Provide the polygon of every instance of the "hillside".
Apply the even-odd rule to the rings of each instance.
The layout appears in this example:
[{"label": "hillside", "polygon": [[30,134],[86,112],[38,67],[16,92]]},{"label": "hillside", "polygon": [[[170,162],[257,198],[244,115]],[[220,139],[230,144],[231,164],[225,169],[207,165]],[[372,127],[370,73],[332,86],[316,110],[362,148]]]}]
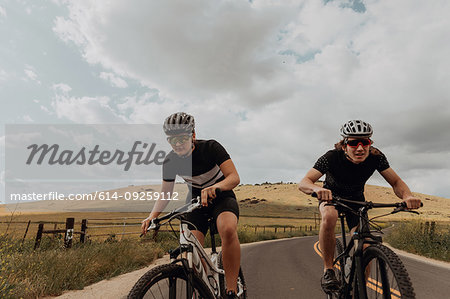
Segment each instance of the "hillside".
[{"label": "hillside", "polygon": [[[240,205],[241,216],[263,216],[289,218],[312,217],[317,211],[317,200],[298,191],[296,184],[266,183],[258,185],[241,185],[235,188],[235,192]],[[153,203],[152,201],[128,201],[122,200],[113,201],[94,201],[46,202],[42,201],[38,202],[9,205],[6,210],[4,205],[0,205],[0,215],[7,215],[14,209],[16,214],[30,214],[63,212],[96,212],[104,214],[116,212],[133,212],[148,213]],[[424,201],[424,207],[420,210],[422,219],[433,219],[441,221],[450,221],[450,200],[445,198],[417,193],[414,194]],[[399,200],[394,194],[391,188],[367,185],[365,192],[367,200],[378,202],[394,202]],[[159,186],[146,185],[142,186],[130,186],[109,191],[122,195],[128,192],[151,192],[159,190]],[[183,202],[186,195],[186,186],[177,183],[176,190],[180,193],[179,197]],[[379,214],[390,210],[389,209],[375,210],[373,214]],[[396,218],[409,217],[405,212],[396,216]],[[176,206],[172,202],[169,207]]]}]

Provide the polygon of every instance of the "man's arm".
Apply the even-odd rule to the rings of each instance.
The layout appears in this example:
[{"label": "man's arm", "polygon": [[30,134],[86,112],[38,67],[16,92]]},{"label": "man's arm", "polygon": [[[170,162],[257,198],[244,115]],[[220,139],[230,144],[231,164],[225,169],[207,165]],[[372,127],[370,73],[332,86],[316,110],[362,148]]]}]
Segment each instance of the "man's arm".
[{"label": "man's arm", "polygon": [[395,194],[400,198],[406,202],[409,209],[416,209],[420,207],[421,200],[415,197],[412,193],[407,185],[397,174],[391,167],[379,173],[384,177],[384,178],[392,187]]},{"label": "man's arm", "polygon": [[228,159],[219,166],[221,170],[225,177],[225,179],[207,188],[203,189],[201,193],[202,205],[207,206],[207,198],[216,198],[215,189],[219,188],[223,191],[231,190],[235,187],[240,183],[240,178],[234,164],[231,159]]},{"label": "man's arm", "polygon": [[[149,217],[142,221],[142,224],[141,229],[143,234],[145,234],[150,223],[151,219],[153,219],[159,216],[166,206],[168,205],[169,201],[167,200],[157,200],[149,216]],[[175,181],[171,182],[164,181],[162,182],[161,193],[164,194],[164,197],[167,193],[167,198],[171,198],[175,183]]]},{"label": "man's arm", "polygon": [[332,194],[330,190],[316,185],[315,182],[324,175],[321,172],[314,168],[313,168],[308,171],[303,179],[299,182],[298,186],[299,190],[305,193],[311,195],[314,191],[317,195],[318,200],[325,200],[327,201],[332,200]]}]

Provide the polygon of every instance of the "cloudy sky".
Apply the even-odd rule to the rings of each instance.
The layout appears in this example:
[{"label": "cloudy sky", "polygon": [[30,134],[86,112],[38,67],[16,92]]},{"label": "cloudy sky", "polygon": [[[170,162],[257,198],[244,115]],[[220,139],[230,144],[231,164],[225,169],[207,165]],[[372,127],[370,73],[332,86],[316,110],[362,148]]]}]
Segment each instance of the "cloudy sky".
[{"label": "cloudy sky", "polygon": [[[221,142],[230,153],[244,183],[299,181],[316,160],[339,140],[339,127],[349,119],[363,119],[373,124],[375,145],[386,154],[391,165],[414,191],[450,198],[450,21],[450,2],[446,0],[423,1],[415,0],[338,0],[330,1],[308,0],[285,1],[277,0],[231,1],[185,0],[121,1],[50,0],[44,1],[0,0],[0,119],[2,187],[4,189],[4,129],[6,124],[161,124],[166,116],[175,111],[187,111],[196,117],[198,138],[214,138]],[[387,185],[377,174],[369,183]]]}]

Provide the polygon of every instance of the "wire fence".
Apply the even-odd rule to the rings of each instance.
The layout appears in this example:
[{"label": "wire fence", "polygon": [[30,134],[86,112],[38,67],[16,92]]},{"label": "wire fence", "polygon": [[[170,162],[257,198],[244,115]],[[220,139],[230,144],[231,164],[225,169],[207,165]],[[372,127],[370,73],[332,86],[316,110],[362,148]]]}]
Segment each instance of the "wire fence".
[{"label": "wire fence", "polygon": [[[125,236],[141,234],[141,225],[142,217],[125,217],[103,218],[85,218],[78,222],[73,218],[69,217],[65,222],[59,221],[0,221],[0,224],[6,226],[1,230],[6,232],[15,230],[15,236],[21,236],[23,243],[27,237],[35,236],[34,250],[39,248],[41,240],[44,235],[48,235],[53,238],[64,236],[64,247],[68,248],[72,247],[73,239],[78,239],[81,244],[88,240],[96,238],[121,239]],[[314,219],[314,225],[282,225],[278,224],[266,225],[241,225],[238,229],[256,233],[264,233],[268,232],[277,233],[282,233],[300,231],[310,231],[317,230],[320,223],[320,219],[316,218],[307,217],[308,220]],[[168,224],[161,226],[159,232],[165,232],[172,231]],[[19,232],[23,230],[23,235]],[[172,225],[176,226],[176,222]]]}]

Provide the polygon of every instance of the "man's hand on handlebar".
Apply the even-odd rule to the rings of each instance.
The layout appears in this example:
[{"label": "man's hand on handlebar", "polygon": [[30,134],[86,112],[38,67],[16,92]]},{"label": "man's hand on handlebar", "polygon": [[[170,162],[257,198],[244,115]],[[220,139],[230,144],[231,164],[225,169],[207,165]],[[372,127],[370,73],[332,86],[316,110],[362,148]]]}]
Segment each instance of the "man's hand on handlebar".
[{"label": "man's hand on handlebar", "polygon": [[317,197],[318,200],[329,201],[331,201],[333,199],[331,190],[324,188],[319,188],[314,191],[316,193]]},{"label": "man's hand on handlebar", "polygon": [[147,218],[142,221],[141,230],[142,235],[145,235],[147,232],[148,227],[150,226],[151,218],[149,217]]},{"label": "man's hand on handlebar", "polygon": [[408,210],[409,209],[419,209],[417,208],[421,207],[421,200],[417,198],[412,196],[405,199],[402,201],[406,202]]},{"label": "man's hand on handlebar", "polygon": [[201,202],[202,206],[206,207],[210,201],[211,202],[217,196],[216,191],[220,190],[220,189],[213,185],[214,186],[208,187],[206,188],[201,191]]}]

